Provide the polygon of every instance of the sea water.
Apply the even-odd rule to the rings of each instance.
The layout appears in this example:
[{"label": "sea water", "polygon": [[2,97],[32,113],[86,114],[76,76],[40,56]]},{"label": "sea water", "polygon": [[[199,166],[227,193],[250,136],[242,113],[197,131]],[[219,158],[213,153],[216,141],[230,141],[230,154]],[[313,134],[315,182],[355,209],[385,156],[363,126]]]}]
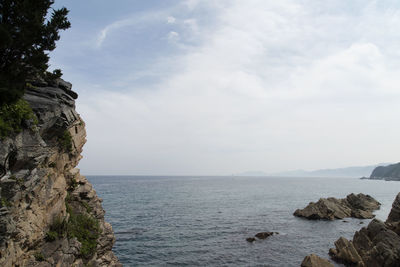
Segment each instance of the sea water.
[{"label": "sea water", "polygon": [[[334,242],[341,236],[351,239],[354,233],[370,221],[349,218],[333,221],[312,221],[292,216],[293,212],[322,197],[331,197],[342,198],[351,193],[360,193],[369,194],[382,203],[381,209],[375,213],[378,219],[385,220],[390,211],[392,202],[400,189],[400,182],[389,181],[363,180],[352,178],[293,178],[271,177],[217,177],[91,176],[87,176],[103,201],[103,206],[106,211],[106,220],[112,224],[117,239],[113,250],[124,266],[299,266],[304,257],[312,252],[327,259],[329,248],[334,247]],[[280,234],[249,244],[245,239],[263,231],[272,231]]]}]

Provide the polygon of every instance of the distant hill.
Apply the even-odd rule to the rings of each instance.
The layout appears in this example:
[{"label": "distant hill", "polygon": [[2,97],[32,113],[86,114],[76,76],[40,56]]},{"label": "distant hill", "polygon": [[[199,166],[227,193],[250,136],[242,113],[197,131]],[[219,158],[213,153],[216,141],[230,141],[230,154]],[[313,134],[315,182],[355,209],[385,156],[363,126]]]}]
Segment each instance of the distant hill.
[{"label": "distant hill", "polygon": [[375,168],[385,164],[375,164],[377,165],[361,166],[355,166],[342,168],[328,169],[312,170],[314,171],[297,170],[285,172],[282,172],[274,174],[276,176],[300,177],[351,177],[355,178],[360,177],[368,177]]},{"label": "distant hill", "polygon": [[395,163],[397,164],[392,164],[385,166],[379,166],[375,168],[372,172],[370,176],[370,179],[374,179],[393,180],[400,181],[400,163]]}]

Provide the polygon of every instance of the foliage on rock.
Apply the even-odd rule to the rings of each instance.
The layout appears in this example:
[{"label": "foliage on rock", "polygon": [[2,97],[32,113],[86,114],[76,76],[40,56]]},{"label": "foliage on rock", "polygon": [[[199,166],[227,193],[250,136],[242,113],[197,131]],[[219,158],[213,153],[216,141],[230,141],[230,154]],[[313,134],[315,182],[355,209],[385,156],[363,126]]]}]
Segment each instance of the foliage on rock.
[{"label": "foliage on rock", "polygon": [[16,102],[17,103],[11,104],[3,104],[0,108],[0,138],[3,138],[12,135],[12,134],[21,132],[23,128],[28,126],[29,123],[35,125],[38,123],[37,117],[36,117],[28,103],[25,100],[21,99]]},{"label": "foliage on rock", "polygon": [[61,136],[59,138],[59,143],[60,147],[63,151],[70,152],[72,151],[72,137],[69,131],[67,130],[65,130]]}]

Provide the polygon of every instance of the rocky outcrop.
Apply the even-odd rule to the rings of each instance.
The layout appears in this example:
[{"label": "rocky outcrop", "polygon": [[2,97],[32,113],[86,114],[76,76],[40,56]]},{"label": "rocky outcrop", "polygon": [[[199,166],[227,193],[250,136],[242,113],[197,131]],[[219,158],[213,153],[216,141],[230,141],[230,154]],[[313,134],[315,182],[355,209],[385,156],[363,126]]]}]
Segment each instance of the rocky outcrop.
[{"label": "rocky outcrop", "polygon": [[257,240],[256,239],[256,238],[262,240],[266,239],[271,236],[276,234],[276,235],[280,233],[277,232],[261,232],[257,233],[254,237],[245,238],[247,239],[245,240],[251,243]]},{"label": "rocky outcrop", "polygon": [[301,264],[301,267],[333,267],[334,265],[332,263],[325,259],[321,258],[318,256],[314,254],[309,254],[311,255],[306,256]]},{"label": "rocky outcrop", "polygon": [[372,172],[370,176],[370,179],[387,180],[400,181],[400,163],[396,163],[398,164],[393,164],[386,166],[379,166],[375,168]]},{"label": "rocky outcrop", "polygon": [[335,242],[335,248],[330,249],[329,253],[336,261],[341,262],[347,265],[375,267],[376,266],[400,266],[400,219],[399,215],[400,199],[400,192],[396,198],[392,206],[392,210],[386,222],[375,219],[370,222],[368,226],[363,228],[355,233],[352,242],[342,237]]},{"label": "rocky outcrop", "polygon": [[38,120],[37,124],[33,121],[24,121],[26,127],[19,133],[0,140],[0,198],[0,266],[121,266],[111,249],[115,241],[111,225],[104,221],[104,212],[101,203],[90,183],[81,175],[76,167],[81,157],[82,148],[86,140],[85,125],[75,109],[76,93],[71,90],[71,84],[59,79],[52,84],[41,82],[32,82],[24,97],[31,107]]},{"label": "rocky outcrop", "polygon": [[327,198],[322,198],[317,202],[311,202],[307,207],[303,209],[299,209],[294,212],[294,216],[303,217],[312,220],[324,219],[327,220],[342,219],[346,217],[352,217],[356,218],[365,219],[373,218],[374,216],[371,212],[380,208],[380,203],[370,196],[361,193],[356,195],[354,194],[349,194],[345,199]]}]

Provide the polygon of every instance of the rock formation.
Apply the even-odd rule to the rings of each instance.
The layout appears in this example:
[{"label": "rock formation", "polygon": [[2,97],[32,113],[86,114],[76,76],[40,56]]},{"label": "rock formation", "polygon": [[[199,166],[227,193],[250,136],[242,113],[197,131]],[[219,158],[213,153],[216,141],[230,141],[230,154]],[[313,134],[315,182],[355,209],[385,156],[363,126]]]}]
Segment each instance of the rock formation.
[{"label": "rock formation", "polygon": [[388,180],[400,181],[400,163],[396,163],[398,164],[393,164],[386,166],[380,166],[375,168],[372,172],[369,179]]},{"label": "rock formation", "polygon": [[332,263],[325,259],[321,258],[318,256],[314,254],[310,254],[309,256],[306,256],[301,264],[301,267],[333,267],[334,265]]},{"label": "rock formation", "polygon": [[51,84],[41,81],[32,82],[23,97],[31,107],[38,120],[37,124],[32,121],[24,121],[26,127],[20,132],[0,141],[0,266],[122,266],[111,250],[115,239],[111,225],[104,221],[104,211],[101,205],[102,200],[98,198],[90,183],[81,175],[76,167],[81,157],[82,148],[86,140],[85,124],[75,110],[75,101],[77,94],[71,90],[71,84],[60,79]]},{"label": "rock formation", "polygon": [[372,212],[380,208],[380,203],[370,196],[361,193],[356,195],[354,194],[349,194],[346,198],[342,199],[330,198],[322,198],[317,202],[311,202],[306,208],[297,210],[293,213],[296,216],[314,220],[323,219],[327,220],[342,219],[346,217],[353,217],[363,219],[367,219],[375,217]]},{"label": "rock formation", "polygon": [[363,227],[361,230],[356,232],[351,242],[341,236],[335,243],[335,249],[331,248],[329,252],[333,259],[348,265],[372,267],[379,266],[384,266],[391,267],[400,266],[400,199],[400,193],[399,193],[392,205],[392,209],[386,222],[383,222],[376,219],[372,220],[367,227]]}]

